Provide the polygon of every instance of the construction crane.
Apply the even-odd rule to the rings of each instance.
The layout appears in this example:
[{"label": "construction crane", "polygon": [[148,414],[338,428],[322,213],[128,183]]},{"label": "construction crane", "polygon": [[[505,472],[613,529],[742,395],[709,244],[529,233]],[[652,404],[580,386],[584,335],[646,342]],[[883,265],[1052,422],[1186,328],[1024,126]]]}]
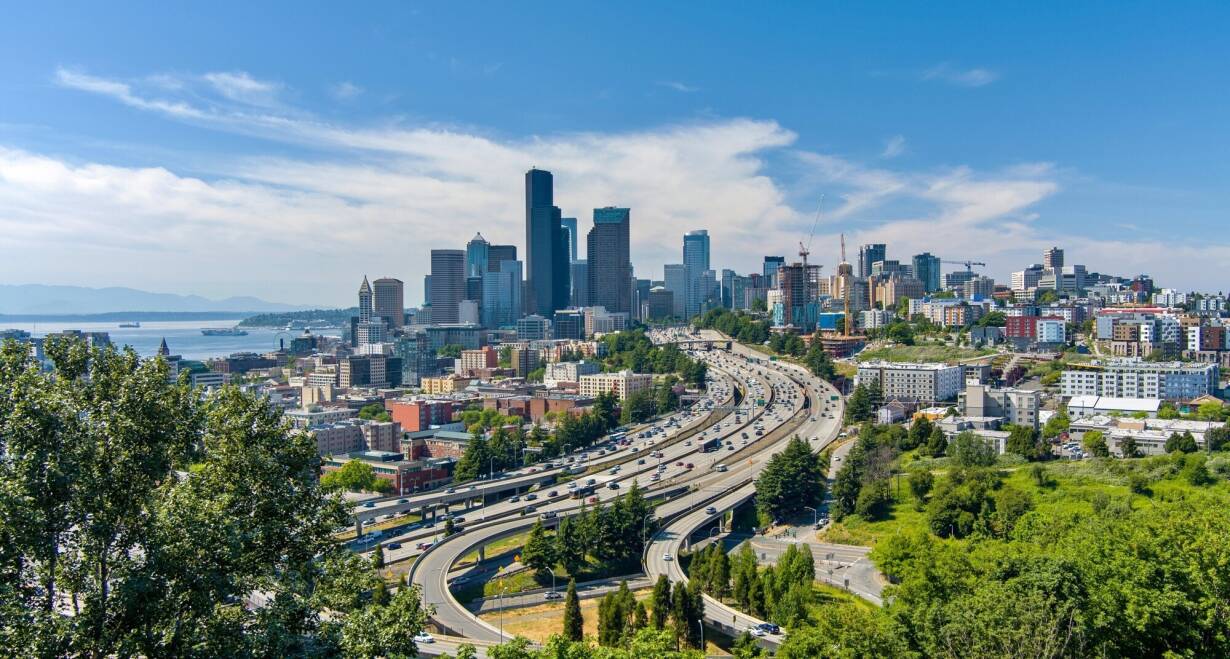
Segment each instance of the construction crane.
[{"label": "construction crane", "polygon": [[813,296],[811,277],[807,259],[811,252],[810,248],[820,216],[824,195],[821,194],[820,199],[807,240],[806,245],[800,239],[799,244],[799,255],[801,259],[803,270],[802,274],[806,288],[804,295],[805,300],[812,301],[812,294]]},{"label": "construction crane", "polygon": [[967,272],[972,272],[972,266],[986,267],[986,263],[969,260],[942,260],[941,262],[945,264],[963,265]]}]

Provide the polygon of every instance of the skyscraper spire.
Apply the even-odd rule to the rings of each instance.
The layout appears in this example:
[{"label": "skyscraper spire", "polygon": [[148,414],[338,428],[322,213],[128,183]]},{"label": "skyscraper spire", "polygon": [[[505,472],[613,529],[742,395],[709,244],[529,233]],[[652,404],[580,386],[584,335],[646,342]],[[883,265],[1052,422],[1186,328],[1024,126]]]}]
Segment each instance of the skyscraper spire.
[{"label": "skyscraper spire", "polygon": [[359,323],[366,323],[371,321],[373,312],[373,291],[365,275],[359,290]]},{"label": "skyscraper spire", "polygon": [[165,357],[170,355],[169,348],[165,339],[163,336],[157,354]]}]

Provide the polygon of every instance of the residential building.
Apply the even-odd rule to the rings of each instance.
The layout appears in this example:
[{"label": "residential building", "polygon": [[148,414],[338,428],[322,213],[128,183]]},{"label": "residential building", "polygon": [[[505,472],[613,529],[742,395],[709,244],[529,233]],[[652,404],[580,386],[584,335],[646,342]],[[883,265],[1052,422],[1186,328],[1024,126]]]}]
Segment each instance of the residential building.
[{"label": "residential building", "polygon": [[1118,398],[1149,398],[1176,401],[1188,401],[1197,397],[1216,394],[1219,381],[1219,365],[1215,363],[1187,364],[1180,362],[1149,362],[1136,359],[1116,359],[1105,361],[1095,361],[1089,364],[1074,364],[1062,373],[1060,382],[1061,392],[1064,397],[1083,396],[1104,396]]},{"label": "residential building", "polygon": [[402,449],[401,445],[402,433],[400,424],[395,421],[382,422],[378,421],[364,421],[358,426],[362,433],[364,448],[371,450],[401,453]]},{"label": "residential building", "polygon": [[527,377],[529,373],[537,369],[540,363],[539,352],[537,349],[526,347],[515,347],[510,350],[511,365],[516,376],[523,378]]},{"label": "residential building", "polygon": [[579,393],[583,396],[595,397],[603,393],[614,392],[620,401],[626,401],[628,397],[642,391],[652,390],[653,382],[653,376],[649,374],[636,374],[629,370],[624,370],[614,373],[605,373],[579,376]]},{"label": "residential building", "polygon": [[578,361],[546,363],[543,383],[548,387],[555,387],[562,383],[579,383],[581,376],[598,374],[601,370],[601,366],[595,361],[582,360]]},{"label": "residential building", "polygon": [[927,404],[943,401],[955,400],[963,382],[963,372],[960,366],[943,364],[873,361],[859,364],[855,384],[880,383],[883,401],[901,400]]},{"label": "residential building", "polygon": [[974,276],[963,283],[963,297],[969,300],[978,300],[989,299],[993,297],[995,286],[994,279],[984,276]]},{"label": "residential building", "polygon": [[420,379],[420,387],[423,394],[428,395],[438,395],[449,394],[462,391],[470,384],[471,379],[460,375],[453,374],[430,377],[425,377]]},{"label": "residential building", "polygon": [[1069,435],[1073,441],[1082,441],[1087,432],[1096,431],[1101,433],[1111,453],[1117,456],[1123,457],[1122,443],[1129,437],[1133,439],[1139,454],[1148,456],[1153,455],[1164,455],[1166,442],[1172,434],[1191,433],[1198,447],[1203,451],[1207,432],[1224,424],[1217,422],[1185,420],[1181,419],[1167,420],[1152,418],[1139,419],[1133,418],[1098,415],[1086,418],[1074,419],[1070,422]]},{"label": "residential building", "polygon": [[1026,390],[1009,388],[999,389],[990,387],[984,384],[973,384],[967,383],[964,390],[959,397],[959,409],[962,416],[978,418],[997,417],[1003,418],[1005,422],[1017,425],[1022,425],[1037,429],[1039,425],[1039,414],[1041,398],[1041,392],[1036,390]]},{"label": "residential building", "polygon": [[431,266],[431,295],[432,303],[431,320],[434,325],[459,323],[459,309],[461,301],[465,299],[466,287],[466,254],[463,250],[451,249],[433,249],[430,254]]},{"label": "residential building", "polygon": [[496,368],[498,364],[498,354],[496,350],[490,346],[485,346],[481,348],[472,350],[463,350],[459,359],[458,372],[463,373],[468,373],[472,371]]},{"label": "residential building", "polygon": [[455,410],[455,405],[452,401],[433,400],[421,398],[400,398],[385,401],[385,406],[394,421],[398,423],[406,432],[417,432],[429,429],[430,427],[451,423]]},{"label": "residential building", "polygon": [[630,209],[607,207],[593,210],[593,228],[589,231],[587,244],[588,282],[587,300],[591,306],[601,306],[612,312],[630,314],[632,310],[632,290],[630,282],[632,275],[630,255]]}]

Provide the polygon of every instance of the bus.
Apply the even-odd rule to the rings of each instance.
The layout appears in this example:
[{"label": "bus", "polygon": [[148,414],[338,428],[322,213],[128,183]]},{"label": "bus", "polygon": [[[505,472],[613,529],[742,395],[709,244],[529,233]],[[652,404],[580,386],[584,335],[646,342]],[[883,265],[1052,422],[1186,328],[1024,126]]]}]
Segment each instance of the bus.
[{"label": "bus", "polygon": [[622,440],[626,437],[627,433],[622,431],[620,432],[614,432],[609,435],[609,440],[614,442],[618,442]]},{"label": "bus", "polygon": [[591,485],[584,486],[579,486],[571,492],[570,498],[575,499],[582,499],[593,494],[595,490],[595,486]]}]

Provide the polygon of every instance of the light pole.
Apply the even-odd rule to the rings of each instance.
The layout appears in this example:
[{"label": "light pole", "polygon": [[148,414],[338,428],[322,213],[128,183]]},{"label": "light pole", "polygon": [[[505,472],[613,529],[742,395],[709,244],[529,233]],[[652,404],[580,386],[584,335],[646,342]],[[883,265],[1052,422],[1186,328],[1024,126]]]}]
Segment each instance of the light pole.
[{"label": "light pole", "polygon": [[804,506],[804,509],[811,510],[814,515],[814,521],[813,528],[818,528],[818,510],[815,508]]},{"label": "light pole", "polygon": [[700,649],[703,654],[705,646],[704,635],[703,618],[697,620],[698,625],[700,630]]}]

